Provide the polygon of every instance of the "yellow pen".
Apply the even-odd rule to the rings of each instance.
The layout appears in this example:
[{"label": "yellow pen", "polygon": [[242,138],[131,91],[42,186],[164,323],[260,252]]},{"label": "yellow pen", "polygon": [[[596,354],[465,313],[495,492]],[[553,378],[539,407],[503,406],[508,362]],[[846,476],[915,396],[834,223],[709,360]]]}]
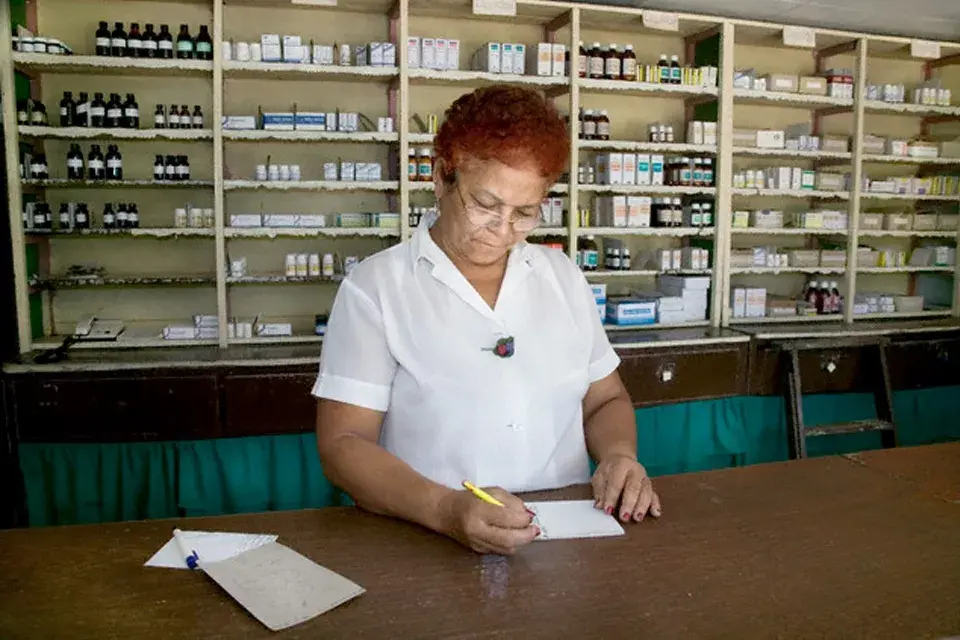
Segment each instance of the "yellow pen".
[{"label": "yellow pen", "polygon": [[466,489],[472,493],[478,498],[494,506],[505,507],[503,503],[490,495],[486,492],[465,480],[461,483]]}]

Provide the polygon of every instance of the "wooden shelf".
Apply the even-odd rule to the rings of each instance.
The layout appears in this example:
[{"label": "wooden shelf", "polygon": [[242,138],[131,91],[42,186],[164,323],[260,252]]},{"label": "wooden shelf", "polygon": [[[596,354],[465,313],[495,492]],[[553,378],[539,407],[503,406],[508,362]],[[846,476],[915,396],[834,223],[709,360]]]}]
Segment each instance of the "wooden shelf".
[{"label": "wooden shelf", "polygon": [[772,235],[795,236],[841,235],[848,235],[847,229],[816,229],[794,228],[778,228],[774,229],[750,227],[748,228],[739,228],[735,227],[730,230],[733,235]]},{"label": "wooden shelf", "polygon": [[960,117],[960,106],[943,107],[930,105],[918,105],[906,103],[889,103],[877,101],[872,101],[866,100],[864,104],[865,111],[873,113],[878,113],[919,117],[928,116],[953,116]]},{"label": "wooden shelf", "polygon": [[716,154],[717,150],[716,145],[702,145],[679,143],[665,143],[619,140],[581,140],[578,141],[579,150],[606,151],[639,152],[673,154],[700,154],[707,155]]},{"label": "wooden shelf", "polygon": [[398,237],[400,233],[399,229],[393,228],[365,227],[351,228],[339,227],[303,228],[262,228],[226,227],[223,232],[226,238],[264,238],[268,239],[283,238],[347,237]]},{"label": "wooden shelf", "polygon": [[904,274],[915,273],[952,273],[956,270],[954,266],[914,266],[892,267],[857,267],[858,273],[873,274],[896,274],[900,273]]},{"label": "wooden shelf", "polygon": [[30,234],[36,237],[50,237],[58,239],[80,239],[110,237],[108,238],[173,238],[214,237],[214,229],[206,228],[153,228],[113,229],[93,228],[91,229],[65,230],[45,231],[27,230]]},{"label": "wooden shelf", "polygon": [[108,276],[100,278],[68,278],[62,277],[44,278],[39,281],[40,285],[56,289],[73,289],[99,287],[165,287],[188,286],[202,286],[215,284],[217,279],[213,276],[121,276],[114,277]]},{"label": "wooden shelf", "polygon": [[400,74],[397,67],[352,66],[338,66],[274,62],[254,62],[224,61],[223,65],[224,77],[230,79],[290,79],[301,80],[315,78],[348,82],[378,82],[389,83]]},{"label": "wooden shelf", "polygon": [[758,317],[730,318],[730,325],[769,324],[788,324],[811,323],[822,323],[839,322],[843,320],[842,314],[832,314],[830,315],[819,315],[805,316],[801,315],[791,316]]},{"label": "wooden shelf", "polygon": [[[678,323],[655,323],[643,325],[617,325],[604,323],[603,327],[608,332],[645,331],[705,327],[710,325],[709,321],[693,321]],[[614,344],[614,348],[624,346],[619,344]]]},{"label": "wooden shelf", "polygon": [[586,227],[577,228],[577,235],[635,236],[668,237],[683,237],[698,236],[707,237],[714,236],[714,227]]},{"label": "wooden shelf", "polygon": [[849,99],[815,95],[766,91],[759,91],[736,88],[733,91],[733,96],[736,103],[751,104],[762,104],[766,105],[799,108],[811,108],[816,109],[826,107],[853,108],[853,100]]},{"label": "wooden shelf", "polygon": [[416,68],[408,69],[408,74],[411,84],[418,85],[457,86],[462,85],[481,86],[493,84],[507,84],[526,85],[534,87],[569,87],[569,78],[511,74],[501,74],[478,71],[462,70],[440,70]]},{"label": "wooden shelf", "polygon": [[667,271],[651,270],[636,270],[614,271],[601,270],[595,271],[587,271],[583,273],[587,279],[628,278],[653,277],[667,275],[700,276],[712,274],[712,269],[680,269]]},{"label": "wooden shelf", "polygon": [[806,274],[829,275],[841,275],[846,272],[846,268],[840,267],[731,267],[729,270],[730,275],[781,275]]},{"label": "wooden shelf", "polygon": [[208,188],[213,187],[213,181],[199,180],[171,180],[167,181],[147,180],[94,181],[86,180],[71,180],[54,178],[47,180],[36,180],[30,179],[21,181],[23,185],[47,188],[68,188],[103,189],[136,188],[185,189],[198,188]]},{"label": "wooden shelf", "polygon": [[939,157],[935,158],[906,156],[863,154],[863,161],[873,163],[898,164],[921,165],[960,165],[960,158],[952,157]]},{"label": "wooden shelf", "polygon": [[893,230],[892,230],[859,230],[859,237],[893,237],[908,238],[912,237],[925,238],[957,238],[957,231],[938,230],[932,231]]},{"label": "wooden shelf", "polygon": [[326,277],[320,276],[296,276],[274,275],[252,275],[250,276],[226,276],[226,283],[232,285],[263,285],[296,284],[337,285],[342,281],[343,276]]},{"label": "wooden shelf", "polygon": [[897,319],[920,318],[930,318],[949,317],[952,312],[948,309],[943,310],[926,310],[909,312],[873,313],[861,314],[857,314],[853,316],[855,322],[863,320],[880,320]]},{"label": "wooden shelf", "polygon": [[581,192],[602,194],[653,195],[716,195],[716,187],[675,186],[659,185],[612,185],[584,184],[579,187]]},{"label": "wooden shelf", "polygon": [[761,189],[753,188],[735,188],[732,190],[734,195],[747,197],[754,196],[808,199],[826,199],[849,200],[850,194],[845,191],[796,190]]},{"label": "wooden shelf", "polygon": [[267,141],[280,142],[320,142],[343,143],[389,143],[398,141],[400,136],[396,133],[368,132],[342,132],[308,131],[297,130],[292,131],[252,130],[228,130],[223,130],[223,138],[230,141],[261,142]]},{"label": "wooden shelf", "polygon": [[170,59],[148,59],[78,55],[70,56],[13,52],[13,60],[17,68],[29,73],[51,73],[121,75],[187,76],[203,77],[212,75],[213,63],[209,61]]},{"label": "wooden shelf", "polygon": [[617,80],[578,78],[577,81],[582,92],[607,93],[626,95],[644,95],[649,97],[676,98],[703,97],[705,96],[714,97],[718,96],[719,92],[716,87],[651,83]]},{"label": "wooden shelf", "polygon": [[266,181],[229,179],[223,182],[224,191],[254,191],[258,190],[271,191],[394,191],[399,190],[399,181],[337,181],[315,180],[287,181]]},{"label": "wooden shelf", "polygon": [[865,191],[861,193],[861,199],[888,200],[906,200],[929,201],[955,201],[960,202],[960,195],[941,195],[919,194],[904,194],[874,193]]},{"label": "wooden shelf", "polygon": [[817,160],[851,160],[853,155],[849,152],[815,151],[803,150],[775,149],[748,147],[734,147],[733,152],[735,156],[775,157],[778,158],[801,158]]},{"label": "wooden shelf", "polygon": [[126,140],[166,140],[189,141],[207,141],[213,139],[213,131],[209,129],[142,129],[108,128],[62,127],[20,126],[19,130],[20,136],[39,138],[73,140],[94,140],[103,139]]}]

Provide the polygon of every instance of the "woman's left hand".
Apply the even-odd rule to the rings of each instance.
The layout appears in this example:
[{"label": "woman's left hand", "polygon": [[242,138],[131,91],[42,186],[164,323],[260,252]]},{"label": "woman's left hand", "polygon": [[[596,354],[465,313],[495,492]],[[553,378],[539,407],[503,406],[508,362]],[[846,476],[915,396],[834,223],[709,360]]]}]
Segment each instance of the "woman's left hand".
[{"label": "woman's left hand", "polygon": [[661,513],[660,501],[644,468],[635,458],[623,455],[612,455],[600,461],[591,481],[596,507],[610,515],[619,507],[618,518],[624,522],[632,520],[641,521],[647,513],[654,517],[659,517]]}]

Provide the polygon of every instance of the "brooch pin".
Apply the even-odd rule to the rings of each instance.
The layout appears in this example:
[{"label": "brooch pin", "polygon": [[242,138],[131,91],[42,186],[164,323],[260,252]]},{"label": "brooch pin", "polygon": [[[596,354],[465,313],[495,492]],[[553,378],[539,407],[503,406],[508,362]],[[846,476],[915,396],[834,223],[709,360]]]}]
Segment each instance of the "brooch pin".
[{"label": "brooch pin", "polygon": [[514,339],[511,335],[507,337],[498,339],[494,347],[485,349],[482,350],[487,351],[492,351],[497,357],[504,358],[508,358],[514,355]]}]

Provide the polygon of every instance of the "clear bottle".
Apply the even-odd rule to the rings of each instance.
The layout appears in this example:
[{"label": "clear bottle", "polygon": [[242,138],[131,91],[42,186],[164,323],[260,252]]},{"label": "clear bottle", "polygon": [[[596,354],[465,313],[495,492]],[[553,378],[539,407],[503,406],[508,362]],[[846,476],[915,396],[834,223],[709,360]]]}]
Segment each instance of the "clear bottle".
[{"label": "clear bottle", "polygon": [[671,81],[671,76],[668,58],[666,54],[661,54],[657,65],[658,69],[658,82],[662,84],[669,84]]},{"label": "clear bottle", "polygon": [[169,31],[169,26],[164,24],[160,25],[161,30],[157,38],[158,48],[158,57],[162,59],[172,59],[174,56],[174,47],[172,34]]},{"label": "clear bottle", "polygon": [[659,128],[657,124],[650,124],[648,130],[648,141],[656,143],[662,142],[659,135]]},{"label": "clear bottle", "polygon": [[95,51],[97,56],[111,56],[111,34],[106,21],[100,21],[99,26],[95,33]]},{"label": "clear bottle", "polygon": [[106,115],[106,102],[104,102],[102,93],[98,92],[94,94],[94,99],[90,102],[89,113],[89,117],[90,127],[96,128],[100,128],[104,127]]},{"label": "clear bottle", "polygon": [[206,25],[201,25],[195,44],[195,57],[200,60],[212,60],[213,56],[212,52],[213,42]]},{"label": "clear bottle", "polygon": [[154,169],[153,170],[154,180],[165,180],[165,170],[164,159],[162,155],[155,155]]},{"label": "clear bottle", "polygon": [[104,157],[98,144],[93,144],[87,158],[87,178],[90,180],[104,180],[106,175]]},{"label": "clear bottle", "polygon": [[119,94],[111,93],[109,100],[106,105],[106,111],[105,126],[108,128],[119,128],[123,123],[123,106],[120,100]]},{"label": "clear bottle", "polygon": [[142,35],[139,29],[139,23],[132,22],[127,36],[126,51],[126,56],[138,58],[143,57],[142,53],[143,45]]},{"label": "clear bottle", "polygon": [[671,84],[681,84],[682,80],[682,71],[679,64],[679,59],[677,55],[672,55],[670,65],[670,80]]},{"label": "clear bottle", "polygon": [[180,112],[176,104],[171,104],[167,112],[167,129],[180,129]]},{"label": "clear bottle", "polygon": [[76,103],[75,114],[72,126],[79,127],[89,127],[90,125],[89,117],[90,113],[90,101],[86,92],[80,92],[79,96]]},{"label": "clear bottle", "polygon": [[204,125],[204,118],[203,114],[199,105],[195,105],[191,120],[192,120],[192,129],[203,129]]},{"label": "clear bottle", "polygon": [[637,58],[632,44],[627,44],[622,55],[621,68],[621,79],[624,80],[632,81],[636,80],[637,68]]},{"label": "clear bottle", "polygon": [[76,104],[72,97],[72,92],[68,91],[65,91],[59,106],[60,124],[61,127],[72,127],[76,118]]},{"label": "clear bottle", "polygon": [[123,124],[124,128],[139,129],[140,124],[139,106],[133,93],[128,93],[126,96],[126,101],[123,106]]},{"label": "clear bottle", "polygon": [[672,125],[667,125],[663,128],[665,128],[665,136],[662,142],[670,143],[675,143],[674,129]]},{"label": "clear bottle", "polygon": [[195,45],[193,40],[189,33],[188,24],[181,24],[179,33],[177,37],[176,46],[176,57],[180,59],[190,59],[194,57]]},{"label": "clear bottle", "polygon": [[117,145],[108,145],[108,149],[105,160],[106,162],[106,180],[123,180],[122,158]]},{"label": "clear bottle", "polygon": [[154,129],[162,129],[166,128],[167,124],[167,120],[163,105],[157,103],[154,115]]},{"label": "clear bottle", "polygon": [[157,35],[154,31],[152,23],[146,23],[144,31],[141,38],[140,58],[158,58],[158,44]]},{"label": "clear bottle", "polygon": [[602,79],[604,75],[605,59],[599,42],[594,42],[589,53],[588,64],[588,74],[590,79]]},{"label": "clear bottle", "polygon": [[123,28],[123,22],[116,22],[115,27],[111,35],[111,51],[110,55],[114,57],[121,57],[126,55],[127,47],[127,35]]},{"label": "clear bottle", "polygon": [[105,203],[102,214],[102,224],[104,229],[116,229],[116,215],[113,209],[113,205],[110,203]]},{"label": "clear bottle", "polygon": [[608,116],[607,110],[604,109],[599,111],[599,114],[596,118],[596,139],[601,140],[610,140],[610,120]]},{"label": "clear bottle", "polygon": [[611,43],[606,51],[604,59],[604,79],[620,79],[622,70],[622,62],[616,43]]}]

